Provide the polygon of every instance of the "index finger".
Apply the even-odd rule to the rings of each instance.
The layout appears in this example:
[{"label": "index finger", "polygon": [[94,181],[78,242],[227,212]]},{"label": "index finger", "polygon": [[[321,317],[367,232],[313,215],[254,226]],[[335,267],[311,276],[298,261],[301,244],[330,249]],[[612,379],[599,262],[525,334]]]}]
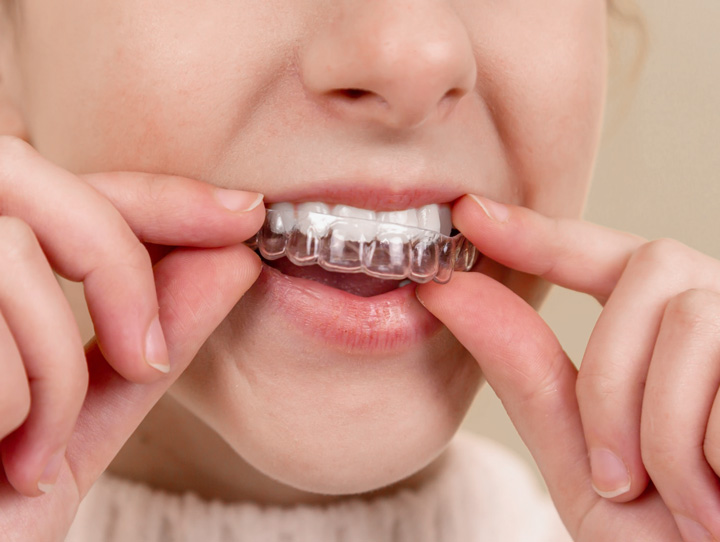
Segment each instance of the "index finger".
[{"label": "index finger", "polygon": [[172,366],[169,376],[156,382],[141,386],[128,382],[112,371],[95,345],[91,345],[87,353],[90,375],[90,387],[76,426],[76,431],[68,446],[68,461],[81,495],[85,494],[149,411],[190,363],[206,340],[256,280],[261,270],[260,258],[243,244],[226,247],[202,249],[182,248],[174,251],[158,263],[154,269],[157,283],[161,322],[166,334]]},{"label": "index finger", "polygon": [[576,370],[549,327],[525,301],[503,285],[480,273],[456,273],[447,285],[431,283],[420,285],[416,291],[417,297],[428,310],[441,320],[477,361],[489,385],[494,389],[536,462],[570,532],[577,532],[582,519],[599,499],[591,489],[589,464],[575,392]]},{"label": "index finger", "polygon": [[256,233],[260,228],[264,219],[263,196],[257,193],[238,190],[228,190],[205,182],[178,176],[137,172],[109,172],[82,175],[81,179],[107,198],[142,242],[171,246],[219,247],[241,243]]},{"label": "index finger", "polygon": [[488,382],[497,393],[524,442],[531,452],[546,482],[554,502],[568,530],[576,540],[625,540],[628,532],[634,533],[633,540],[679,540],[672,518],[660,496],[652,490],[632,502],[620,504],[600,499],[591,487],[590,464],[575,389],[577,372],[550,328],[524,300],[502,284],[480,273],[455,273],[447,285],[432,283],[418,285],[416,295],[426,308],[441,320],[478,362]]},{"label": "index finger", "polygon": [[13,138],[0,138],[0,210],[2,214],[20,219],[29,226],[40,245],[43,256],[58,273],[71,280],[84,283],[89,307],[98,336],[110,363],[125,377],[138,382],[155,380],[168,369],[168,354],[158,318],[157,298],[149,255],[120,214],[107,199],[71,173],[48,161],[27,143]]},{"label": "index finger", "polygon": [[580,220],[548,217],[525,207],[501,204],[480,196],[470,195],[460,199],[453,208],[453,223],[484,255],[510,268],[541,277],[557,285],[589,294],[604,302],[613,290],[633,253],[645,240],[638,236],[614,230]]},{"label": "index finger", "polygon": [[0,468],[0,511],[13,510],[9,514],[0,513],[0,533],[14,533],[16,528],[26,535],[22,540],[46,540],[57,537],[57,532],[66,532],[72,520],[72,509],[84,496],[148,412],[188,365],[207,338],[227,315],[247,289],[253,284],[261,269],[260,259],[245,245],[236,245],[222,248],[194,249],[182,248],[174,251],[156,265],[155,272],[157,280],[161,322],[167,335],[172,367],[169,376],[150,384],[140,385],[125,380],[108,365],[96,345],[91,345],[87,353],[91,384],[68,447],[57,482],[52,492],[37,499],[20,498],[5,481],[4,473]]}]

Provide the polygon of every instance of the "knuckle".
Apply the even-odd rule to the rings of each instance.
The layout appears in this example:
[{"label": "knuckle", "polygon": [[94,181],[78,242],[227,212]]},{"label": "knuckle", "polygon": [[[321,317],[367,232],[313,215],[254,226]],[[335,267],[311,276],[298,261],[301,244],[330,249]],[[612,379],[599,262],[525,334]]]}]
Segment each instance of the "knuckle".
[{"label": "knuckle", "polygon": [[54,383],[55,389],[55,397],[52,398],[54,404],[58,405],[58,413],[71,414],[67,416],[63,416],[64,419],[70,418],[74,418],[80,410],[87,392],[88,382],[87,377],[83,377],[79,375],[71,380],[67,380],[62,383],[58,382]]},{"label": "knuckle", "polygon": [[564,384],[565,365],[568,361],[564,352],[558,345],[557,352],[538,353],[535,359],[529,359],[521,365],[507,365],[513,374],[511,378],[515,381],[520,403],[530,405],[541,403],[552,404],[552,401],[544,401],[560,394],[560,387]]},{"label": "knuckle", "polygon": [[665,268],[677,265],[688,252],[688,247],[673,239],[666,238],[662,238],[645,243],[638,248],[631,259],[631,263],[635,265],[647,265],[654,268],[658,267]]},{"label": "knuckle", "polygon": [[95,255],[93,260],[87,264],[92,271],[98,271],[102,273],[111,271],[113,275],[118,269],[129,270],[133,272],[146,273],[151,271],[152,267],[151,259],[147,248],[130,232],[125,232],[123,227],[115,239],[114,247],[105,247]]},{"label": "knuckle", "polygon": [[139,271],[150,270],[152,265],[149,253],[145,246],[134,237],[128,244],[121,259],[125,264]]},{"label": "knuckle", "polygon": [[87,393],[89,378],[83,356],[83,360],[74,360],[68,363],[60,363],[47,368],[45,374],[40,378],[36,379],[34,390],[38,395],[42,395],[44,401],[54,405],[54,414],[49,418],[54,419],[59,417],[63,420],[70,411],[74,417],[80,409]]},{"label": "knuckle", "polygon": [[30,411],[30,392],[27,383],[21,385],[9,382],[3,388],[0,394],[0,438],[2,438],[18,428],[25,420],[28,416]]},{"label": "knuckle", "polygon": [[720,330],[720,295],[710,291],[701,289],[688,289],[672,298],[668,303],[665,310],[665,318],[670,320],[673,326],[681,327],[689,334],[715,337]]},{"label": "knuckle", "polygon": [[720,431],[716,428],[710,428],[707,432],[703,444],[703,453],[707,462],[716,474],[720,475]]},{"label": "knuckle", "polygon": [[137,183],[138,191],[143,192],[138,194],[138,200],[141,200],[143,195],[147,195],[147,201],[148,205],[153,206],[160,204],[167,204],[167,202],[172,200],[173,191],[176,187],[171,183],[169,178],[163,175],[157,174],[151,174],[145,183]]},{"label": "knuckle", "polygon": [[29,144],[23,140],[17,137],[9,135],[0,135],[0,163],[9,163],[17,157],[27,156],[29,153],[31,148]]},{"label": "knuckle", "polygon": [[88,388],[89,375],[85,361],[83,356],[78,355],[77,359],[57,367],[57,373],[54,378],[50,378],[50,382],[59,393],[65,396],[72,397],[84,397]]},{"label": "knuckle", "polygon": [[19,218],[8,216],[0,216],[0,252],[6,264],[14,262],[15,263],[26,261],[35,255],[39,249],[39,245],[36,237],[31,227],[25,222]]},{"label": "knuckle", "polygon": [[704,455],[708,463],[716,474],[720,474],[720,436],[715,432],[709,432],[703,443],[703,449]]},{"label": "knuckle", "polygon": [[9,135],[0,135],[0,155],[4,155],[7,153],[20,152],[24,152],[29,146],[26,142],[19,138],[15,136]]},{"label": "knuckle", "polygon": [[77,369],[71,373],[73,378],[69,379],[68,386],[69,392],[75,397],[83,400],[87,392],[89,384],[89,372],[84,361],[84,355],[79,363],[75,364]]},{"label": "knuckle", "polygon": [[29,144],[17,137],[6,135],[0,135],[0,184],[7,182],[16,177],[21,163],[30,157],[32,149]]},{"label": "knuckle", "polygon": [[618,395],[618,381],[613,376],[614,372],[601,372],[597,370],[590,370],[588,364],[583,363],[580,368],[576,382],[576,393],[579,403],[585,403],[595,405],[603,405],[609,403],[607,402]]},{"label": "knuckle", "polygon": [[670,432],[662,430],[658,430],[656,421],[650,419],[644,414],[645,419],[641,425],[641,455],[643,463],[651,477],[656,473],[681,472],[687,460],[687,456],[683,451],[678,449],[678,444],[677,440],[671,436]]}]

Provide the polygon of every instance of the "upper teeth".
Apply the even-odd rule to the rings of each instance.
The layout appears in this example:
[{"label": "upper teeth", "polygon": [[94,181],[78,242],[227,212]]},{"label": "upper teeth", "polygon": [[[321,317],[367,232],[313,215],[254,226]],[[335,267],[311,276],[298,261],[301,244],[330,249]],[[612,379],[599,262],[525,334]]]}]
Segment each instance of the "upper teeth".
[{"label": "upper teeth", "polygon": [[[280,214],[281,220],[274,223],[273,231],[277,233],[286,233],[296,228],[305,233],[312,225],[315,235],[323,236],[337,217],[342,217],[345,224],[342,228],[345,239],[349,241],[357,241],[373,239],[387,229],[387,225],[405,226],[410,237],[422,236],[421,230],[429,230],[449,237],[452,229],[450,204],[431,204],[416,208],[397,211],[380,212],[344,205],[330,205],[320,202],[308,202],[297,204],[285,202],[270,204],[269,207]],[[318,215],[328,216],[327,221]],[[338,226],[333,226],[337,231]]]}]

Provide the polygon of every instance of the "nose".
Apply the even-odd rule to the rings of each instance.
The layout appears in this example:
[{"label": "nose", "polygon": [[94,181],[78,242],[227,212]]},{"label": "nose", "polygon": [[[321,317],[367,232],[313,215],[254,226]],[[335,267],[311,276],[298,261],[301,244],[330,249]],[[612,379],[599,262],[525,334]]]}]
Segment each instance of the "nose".
[{"label": "nose", "polygon": [[443,118],[451,112],[460,99],[474,89],[477,76],[477,67],[470,37],[467,29],[449,2],[441,0],[340,0],[329,12],[300,53],[300,70],[305,90],[337,114],[347,119],[368,121],[399,129],[414,128],[433,118]]}]

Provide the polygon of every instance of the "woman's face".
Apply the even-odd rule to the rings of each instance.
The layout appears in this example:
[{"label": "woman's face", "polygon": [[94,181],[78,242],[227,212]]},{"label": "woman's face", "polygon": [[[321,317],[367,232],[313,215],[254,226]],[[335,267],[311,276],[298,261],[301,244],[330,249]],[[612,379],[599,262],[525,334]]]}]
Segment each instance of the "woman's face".
[{"label": "woman's face", "polygon": [[[450,201],[468,192],[527,206],[550,215],[580,215],[600,133],[605,74],[605,0],[503,0],[265,0],[258,2],[179,0],[21,0],[13,34],[3,41],[5,83],[22,114],[30,140],[43,155],[74,172],[132,170],[182,175],[222,186],[264,192],[267,202],[317,201],[387,211]],[[296,488],[327,493],[361,492],[389,484],[421,469],[440,453],[460,423],[482,379],[476,364],[458,343],[414,298],[412,286],[364,298],[300,277],[308,268],[281,273],[269,268],[216,331],[172,390],[174,397],[216,430],[242,457],[264,473]],[[533,302],[537,297],[537,283],[485,260],[479,266]],[[357,276],[343,275],[340,287],[357,281]]]}]

